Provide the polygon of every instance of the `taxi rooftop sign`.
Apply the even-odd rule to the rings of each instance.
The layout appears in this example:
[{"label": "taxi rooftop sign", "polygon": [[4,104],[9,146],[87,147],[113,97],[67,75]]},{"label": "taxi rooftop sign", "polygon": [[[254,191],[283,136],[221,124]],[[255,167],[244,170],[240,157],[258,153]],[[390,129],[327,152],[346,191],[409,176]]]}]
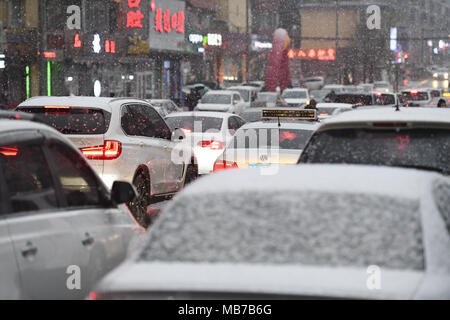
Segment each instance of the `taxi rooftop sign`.
[{"label": "taxi rooftop sign", "polygon": [[262,110],[262,118],[264,119],[268,119],[287,118],[301,120],[316,120],[317,118],[317,114],[316,110],[309,110],[305,109],[299,110],[279,110],[265,109],[267,110]]}]

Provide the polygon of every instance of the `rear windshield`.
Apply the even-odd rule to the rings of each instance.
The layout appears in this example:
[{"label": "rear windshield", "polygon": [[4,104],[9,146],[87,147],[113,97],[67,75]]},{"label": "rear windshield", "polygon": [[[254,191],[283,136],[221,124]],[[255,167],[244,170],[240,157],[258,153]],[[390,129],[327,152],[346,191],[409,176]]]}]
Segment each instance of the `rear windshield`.
[{"label": "rear windshield", "polygon": [[142,261],[229,263],[294,264],[306,265],[364,267],[375,265],[384,268],[418,270],[424,270],[424,254],[419,206],[418,201],[373,194],[343,193],[332,193],[317,191],[303,191],[279,190],[275,188],[269,192],[253,190],[246,192],[211,192],[206,195],[182,195],[169,206],[152,228],[146,244],[139,256]]},{"label": "rear windshield", "polygon": [[201,103],[206,104],[231,104],[231,95],[213,94],[207,94],[201,99]]},{"label": "rear windshield", "polygon": [[338,103],[357,104],[368,105],[372,105],[372,99],[371,95],[348,94],[338,94],[334,100],[334,102]]},{"label": "rear windshield", "polygon": [[313,133],[313,130],[285,129],[267,128],[269,129],[250,129],[240,130],[234,135],[232,146],[236,149],[246,149],[253,148],[251,149],[264,148],[273,148],[297,150],[302,150]]},{"label": "rear windshield", "polygon": [[168,117],[165,119],[167,124],[172,131],[176,129],[182,129],[186,130],[190,132],[205,132],[208,130],[215,130],[220,131],[222,127],[223,119],[221,118],[210,117],[200,116],[182,116],[178,117]]},{"label": "rear windshield", "polygon": [[305,99],[307,98],[307,94],[306,91],[285,91],[282,95],[283,98],[286,99]]},{"label": "rear windshield", "polygon": [[276,95],[268,94],[258,94],[257,97],[257,101],[261,101],[275,103],[277,102],[277,97]]},{"label": "rear windshield", "polygon": [[380,165],[422,168],[446,173],[450,173],[450,130],[438,129],[411,129],[398,131],[394,130],[343,129],[345,130],[332,130],[318,133],[312,137],[310,143],[301,156],[300,162],[311,163],[334,163]]},{"label": "rear windshield", "polygon": [[102,134],[106,133],[109,127],[111,117],[111,113],[104,110],[92,108],[59,108],[29,107],[18,107],[17,111],[39,114],[42,119],[47,125],[51,126],[63,134],[78,134],[82,135],[97,134]]},{"label": "rear windshield", "polygon": [[403,96],[405,97],[407,101],[425,101],[429,99],[429,96],[427,92],[403,92]]},{"label": "rear windshield", "polygon": [[392,105],[396,103],[395,96],[396,95],[390,94],[376,94],[375,97],[375,105]]}]

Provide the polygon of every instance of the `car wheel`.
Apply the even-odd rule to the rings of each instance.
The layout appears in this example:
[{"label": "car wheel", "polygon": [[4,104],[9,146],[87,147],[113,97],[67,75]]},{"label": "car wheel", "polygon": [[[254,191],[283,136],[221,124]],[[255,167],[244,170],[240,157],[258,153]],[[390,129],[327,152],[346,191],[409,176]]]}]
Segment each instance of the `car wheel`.
[{"label": "car wheel", "polygon": [[138,195],[135,201],[129,203],[128,206],[131,212],[136,220],[141,226],[145,226],[146,222],[147,208],[151,203],[150,192],[150,180],[149,175],[142,171],[133,179],[133,184],[137,191]]},{"label": "car wheel", "polygon": [[186,170],[186,175],[184,183],[185,186],[192,182],[198,178],[198,165],[194,163],[190,163],[192,164],[189,164]]}]

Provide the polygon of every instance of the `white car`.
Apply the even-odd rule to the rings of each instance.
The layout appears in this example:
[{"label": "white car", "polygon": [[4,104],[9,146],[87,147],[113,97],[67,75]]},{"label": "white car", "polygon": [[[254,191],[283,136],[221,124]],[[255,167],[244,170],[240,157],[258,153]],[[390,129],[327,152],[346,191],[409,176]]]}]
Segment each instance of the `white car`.
[{"label": "white car", "polygon": [[396,168],[340,165],[303,165],[282,167],[276,175],[262,175],[258,169],[230,170],[200,179],[180,193],[164,210],[149,232],[144,243],[131,254],[130,258],[106,276],[90,294],[91,299],[230,299],[234,300],[317,299],[450,299],[450,181],[436,173]]},{"label": "white car", "polygon": [[[69,140],[52,128],[46,125],[22,120],[4,120],[4,113],[0,113],[0,299],[83,299],[101,277],[124,260],[130,240],[138,229],[127,208],[121,204],[132,200],[136,195],[134,188],[128,183],[115,181],[111,193],[80,152]],[[26,115],[14,114],[18,118],[27,118]]]},{"label": "white car", "polygon": [[320,123],[313,121],[280,120],[280,124],[276,121],[271,120],[262,122],[254,122],[246,124],[239,129],[221,156],[219,156],[214,165],[214,172],[235,168],[244,168],[259,167],[264,168],[275,167],[281,165],[296,165],[303,149],[314,132],[318,127]]},{"label": "white car", "polygon": [[324,78],[322,77],[310,77],[302,80],[301,83],[305,85],[308,90],[317,90],[321,89],[324,85]]},{"label": "white car", "polygon": [[215,161],[223,152],[225,147],[233,137],[234,133],[246,122],[240,117],[231,113],[211,112],[185,112],[181,113],[173,113],[167,116],[165,120],[172,130],[179,129],[183,130],[186,136],[185,143],[188,143],[190,148],[194,154],[198,168],[198,173],[201,175],[210,173],[213,169]]},{"label": "white car", "polygon": [[345,92],[344,87],[344,85],[336,84],[328,84],[323,87],[323,90],[328,90],[329,92],[334,91],[336,93],[341,93]]},{"label": "white car", "polygon": [[362,164],[414,168],[442,173],[448,175],[450,174],[450,117],[450,110],[439,108],[399,108],[397,112],[395,108],[387,107],[370,107],[369,109],[359,108],[354,111],[342,113],[323,122],[311,138],[302,153],[299,163]]},{"label": "white car", "polygon": [[180,112],[184,111],[171,100],[169,99],[148,99],[147,101],[153,106],[154,106],[156,110],[157,108],[161,110],[160,115],[164,114],[164,116],[173,112]]},{"label": "white car", "polygon": [[233,86],[228,88],[227,89],[227,90],[236,91],[238,91],[243,99],[244,99],[246,106],[246,108],[250,107],[251,103],[256,99],[258,91],[258,87],[246,86]]},{"label": "white car", "polygon": [[282,94],[281,97],[291,106],[300,106],[308,104],[310,100],[310,98],[308,90],[303,88],[293,88],[291,89],[285,89]]},{"label": "white car", "polygon": [[319,120],[323,120],[343,112],[354,110],[356,107],[355,105],[342,103],[318,103],[316,107],[317,109]]},{"label": "white car", "polygon": [[427,106],[433,98],[431,93],[429,89],[423,88],[419,88],[421,89],[415,89],[403,90],[402,93],[403,98],[407,101],[408,105],[416,107],[419,106]]},{"label": "white car", "polygon": [[213,90],[207,92],[202,98],[196,106],[195,110],[202,111],[214,111],[219,112],[240,113],[244,111],[248,106],[238,91],[224,90]]},{"label": "white car", "polygon": [[35,97],[27,100],[19,105],[16,110],[39,114],[48,124],[67,136],[83,153],[108,187],[112,187],[112,182],[116,180],[128,181],[135,185],[139,194],[138,200],[128,205],[139,221],[145,216],[148,204],[171,196],[196,177],[196,166],[192,158],[189,164],[173,160],[173,151],[179,142],[174,141],[172,132],[156,110],[147,102],[143,100],[130,98],[61,97]]},{"label": "white car", "polygon": [[385,81],[375,81],[373,90],[381,92],[386,93],[392,92],[391,87],[389,83]]}]

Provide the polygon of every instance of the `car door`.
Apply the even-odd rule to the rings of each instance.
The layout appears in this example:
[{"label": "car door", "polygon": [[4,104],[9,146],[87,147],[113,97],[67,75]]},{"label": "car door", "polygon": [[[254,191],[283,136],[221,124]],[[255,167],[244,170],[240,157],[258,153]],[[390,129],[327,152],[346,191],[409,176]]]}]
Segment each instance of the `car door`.
[{"label": "car door", "polygon": [[163,178],[163,182],[160,187],[165,191],[162,193],[170,193],[178,191],[183,186],[184,163],[179,163],[178,158],[174,158],[172,153],[177,143],[171,141],[172,132],[163,119],[152,107],[147,106],[143,106],[143,109],[149,121],[149,125],[144,133],[146,137],[157,141],[158,145],[162,146],[162,151],[163,155],[160,159]]},{"label": "car door", "polygon": [[76,217],[72,223],[77,238],[73,245],[81,249],[81,254],[78,258],[78,265],[84,266],[81,287],[82,296],[86,296],[98,280],[124,260],[129,242],[134,234],[135,226],[134,221],[126,210],[121,210],[112,204],[105,186],[80,154],[60,141],[52,140],[47,145],[48,152],[57,181],[60,185],[64,199],[63,206],[66,212]]},{"label": "car door", "polygon": [[51,173],[51,166],[47,161],[43,147],[43,136],[37,132],[19,133],[15,132],[15,136],[24,140],[13,142],[7,146],[12,150],[3,162],[6,191],[9,207],[6,219],[20,272],[22,297],[29,299],[63,299],[80,298],[80,293],[76,290],[69,290],[67,286],[67,271],[69,266],[79,263],[79,252],[76,245],[76,238],[71,221],[74,216],[62,209],[60,194]]},{"label": "car door", "polygon": [[7,208],[5,180],[3,173],[3,159],[7,153],[7,149],[5,149],[0,146],[0,271],[0,300],[11,299],[17,299],[21,298],[20,279],[20,272],[17,264],[13,246],[5,216],[8,209]]}]

